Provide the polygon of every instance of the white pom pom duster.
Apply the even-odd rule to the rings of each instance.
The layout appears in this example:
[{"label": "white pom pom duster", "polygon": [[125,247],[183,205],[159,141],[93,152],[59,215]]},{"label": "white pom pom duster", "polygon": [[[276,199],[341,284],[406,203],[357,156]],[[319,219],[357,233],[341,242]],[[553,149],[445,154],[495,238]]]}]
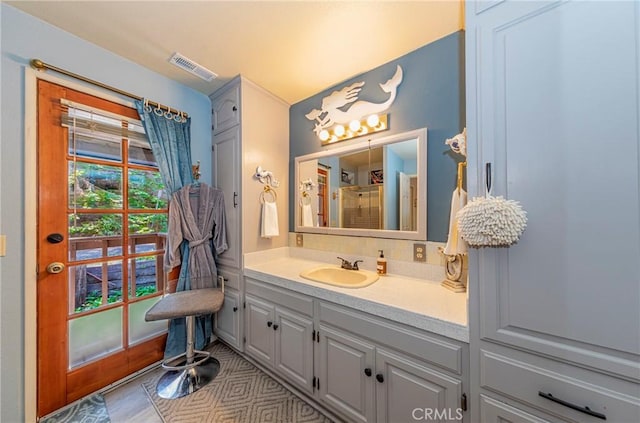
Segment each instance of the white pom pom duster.
[{"label": "white pom pom duster", "polygon": [[504,199],[502,196],[494,197],[490,196],[484,197],[476,197],[457,213],[458,229],[463,239],[467,241],[469,245],[476,247],[493,246],[509,246],[517,241],[525,229],[527,221],[526,214],[518,202]]}]

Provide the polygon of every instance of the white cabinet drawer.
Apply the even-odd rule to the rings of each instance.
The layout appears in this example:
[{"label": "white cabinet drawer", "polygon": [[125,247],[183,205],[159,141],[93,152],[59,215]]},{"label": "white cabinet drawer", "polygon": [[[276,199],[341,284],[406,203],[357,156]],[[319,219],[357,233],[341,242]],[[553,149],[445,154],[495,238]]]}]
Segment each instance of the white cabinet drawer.
[{"label": "white cabinet drawer", "polygon": [[481,422],[486,423],[549,423],[549,421],[541,418],[497,400],[483,395],[480,395],[480,406]]},{"label": "white cabinet drawer", "polygon": [[320,322],[329,324],[335,327],[341,328],[359,336],[364,337],[376,342],[402,351],[407,354],[438,366],[459,375],[463,372],[463,357],[467,354],[465,345],[446,339],[435,334],[420,331],[373,316],[340,306],[320,301],[318,310]]},{"label": "white cabinet drawer", "polygon": [[245,278],[246,293],[262,298],[300,313],[306,316],[313,316],[313,298],[305,295],[299,294],[289,290],[279,288],[272,285],[249,278]]},{"label": "white cabinet drawer", "polygon": [[498,347],[496,351],[482,350],[480,364],[480,383],[483,388],[497,392],[567,421],[598,422],[605,416],[607,421],[621,422],[640,422],[640,385],[552,360],[516,351],[508,351],[504,356]]}]

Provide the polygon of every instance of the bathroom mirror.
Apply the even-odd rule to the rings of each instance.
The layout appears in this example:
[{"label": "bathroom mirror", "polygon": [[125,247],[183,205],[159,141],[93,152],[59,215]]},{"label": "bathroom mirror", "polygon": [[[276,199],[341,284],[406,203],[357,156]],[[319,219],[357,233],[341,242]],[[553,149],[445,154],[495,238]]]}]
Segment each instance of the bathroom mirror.
[{"label": "bathroom mirror", "polygon": [[366,140],[347,146],[296,157],[295,161],[296,183],[295,232],[301,232],[406,239],[426,240],[426,199],[427,129],[423,128],[417,130],[371,140]]}]

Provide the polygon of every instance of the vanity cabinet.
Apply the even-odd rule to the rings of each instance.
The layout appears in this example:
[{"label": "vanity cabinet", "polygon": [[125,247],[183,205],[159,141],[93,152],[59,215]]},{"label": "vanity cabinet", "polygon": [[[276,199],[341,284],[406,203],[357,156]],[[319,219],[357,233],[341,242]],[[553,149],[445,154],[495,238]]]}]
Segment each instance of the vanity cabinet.
[{"label": "vanity cabinet", "polygon": [[463,388],[462,365],[463,346],[427,336],[423,333],[389,323],[361,313],[328,303],[320,302],[319,307],[319,334],[317,366],[317,386],[319,400],[329,408],[350,421],[387,423],[414,422],[422,419],[441,420],[462,420],[465,414],[463,408]]},{"label": "vanity cabinet", "polygon": [[[238,284],[228,290],[222,310],[218,314],[214,333],[239,351],[243,350],[244,315],[239,309],[244,300],[244,286],[242,280],[243,254],[287,245],[286,231],[288,218],[287,202],[288,180],[288,140],[289,124],[288,105],[284,102],[245,78],[238,76],[210,95],[212,106],[212,184],[223,191],[225,202],[226,230],[228,249],[216,257],[219,273],[233,274]],[[263,191],[263,185],[253,178],[258,166],[262,166],[273,173],[280,181],[277,203],[281,236],[269,239],[260,238],[260,195]]]},{"label": "vanity cabinet", "polygon": [[484,195],[488,170],[491,174],[492,194],[519,201],[527,212],[528,226],[518,243],[508,248],[482,248],[469,251],[470,330],[472,377],[472,419],[478,421],[507,412],[503,402],[530,415],[547,412],[554,421],[600,421],[599,416],[615,421],[640,421],[640,224],[639,107],[640,79],[637,41],[640,36],[640,7],[637,2],[490,2],[470,2],[466,9],[467,116],[469,197]]},{"label": "vanity cabinet", "polygon": [[313,302],[310,298],[247,278],[246,283],[246,307],[245,311],[246,319],[246,339],[245,352],[253,358],[259,361],[304,392],[313,394],[313,347],[315,334],[313,320]]},{"label": "vanity cabinet", "polygon": [[237,350],[242,350],[243,345],[241,334],[242,334],[241,327],[242,320],[241,285],[242,281],[238,272],[219,267],[218,274],[224,278],[225,282],[224,302],[221,308],[216,314],[214,321],[214,332],[219,338]]}]

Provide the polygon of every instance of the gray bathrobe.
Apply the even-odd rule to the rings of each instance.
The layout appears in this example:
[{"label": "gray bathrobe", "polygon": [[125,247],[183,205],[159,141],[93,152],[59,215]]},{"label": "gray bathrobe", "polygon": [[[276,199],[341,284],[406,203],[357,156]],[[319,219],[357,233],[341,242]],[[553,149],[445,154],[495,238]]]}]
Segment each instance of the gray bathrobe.
[{"label": "gray bathrobe", "polygon": [[[165,253],[165,268],[167,272],[181,264],[188,267],[188,274],[186,280],[178,285],[178,290],[210,288],[215,286],[217,273],[213,252],[220,254],[227,249],[225,214],[223,191],[201,183],[186,186],[173,193],[169,206],[169,216],[167,242]],[[170,323],[165,353],[165,358],[173,357],[185,351],[186,347],[186,336],[185,319],[173,319]],[[212,332],[212,320],[210,315],[196,318],[195,333],[195,349],[201,349],[207,344]],[[180,248],[184,241],[188,242],[188,249]],[[182,251],[188,263],[183,263]],[[183,268],[181,279],[185,273]]]},{"label": "gray bathrobe", "polygon": [[203,183],[197,185],[189,185],[180,189],[173,194],[169,207],[168,235],[165,256],[165,270],[169,271],[181,264],[180,247],[184,239],[189,242],[188,266],[191,289],[210,288],[215,286],[215,280],[217,273],[212,247],[218,255],[227,249],[225,214],[223,192]]}]

